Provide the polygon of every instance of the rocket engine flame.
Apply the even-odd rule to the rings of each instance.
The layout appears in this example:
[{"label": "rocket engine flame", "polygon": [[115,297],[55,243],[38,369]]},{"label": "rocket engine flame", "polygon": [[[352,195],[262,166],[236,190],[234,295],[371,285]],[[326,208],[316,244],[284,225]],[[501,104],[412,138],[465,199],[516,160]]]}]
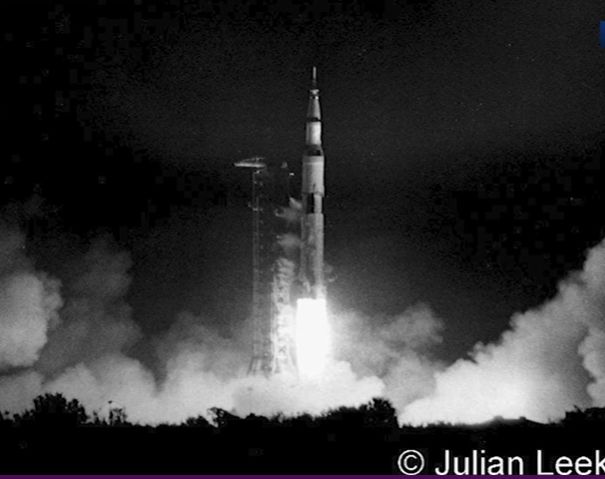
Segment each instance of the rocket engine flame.
[{"label": "rocket engine flame", "polygon": [[296,331],[295,335],[298,370],[302,378],[311,379],[320,377],[325,370],[331,356],[331,333],[328,319],[326,299],[321,299],[302,298],[297,301],[296,322]]}]

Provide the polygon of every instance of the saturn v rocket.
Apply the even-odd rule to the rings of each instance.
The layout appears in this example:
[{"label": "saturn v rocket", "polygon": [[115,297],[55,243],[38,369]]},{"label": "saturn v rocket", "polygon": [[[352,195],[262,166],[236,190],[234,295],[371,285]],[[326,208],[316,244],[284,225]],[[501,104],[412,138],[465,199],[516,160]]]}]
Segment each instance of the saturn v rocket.
[{"label": "saturn v rocket", "polygon": [[302,188],[301,251],[299,273],[303,296],[315,299],[324,299],[326,295],[324,276],[324,219],[323,208],[325,192],[324,179],[324,167],[325,161],[321,138],[321,117],[319,95],[319,90],[317,84],[317,69],[313,66],[311,87],[309,91],[309,97],[306,121],[305,148],[302,159]]},{"label": "saturn v rocket", "polygon": [[[282,163],[278,173],[262,158],[252,158],[238,162],[234,166],[251,168],[253,172],[253,200],[251,204],[253,212],[253,304],[254,332],[253,349],[249,373],[268,375],[309,371],[322,357],[322,345],[328,344],[328,335],[321,320],[325,311],[320,307],[326,301],[326,290],[324,276],[324,224],[323,207],[325,191],[324,182],[324,156],[321,139],[321,119],[316,67],[313,67],[306,120],[304,152],[302,156],[301,194],[302,204],[300,220],[301,243],[298,272],[294,273],[294,263],[284,255],[285,251],[276,249],[275,238],[279,236],[276,225],[278,213],[285,206],[273,195],[275,187],[281,183],[288,190],[289,173]],[[312,342],[312,348],[301,348],[299,343],[309,346],[309,338]],[[296,309],[292,303],[296,298]],[[304,337],[305,341],[297,341]]]}]

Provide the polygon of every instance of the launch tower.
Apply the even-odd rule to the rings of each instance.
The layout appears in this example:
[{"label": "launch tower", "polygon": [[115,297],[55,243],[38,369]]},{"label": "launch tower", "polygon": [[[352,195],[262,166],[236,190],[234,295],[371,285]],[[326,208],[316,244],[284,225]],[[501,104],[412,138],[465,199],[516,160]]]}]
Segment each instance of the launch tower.
[{"label": "launch tower", "polygon": [[290,206],[290,196],[289,185],[291,175],[287,163],[276,164],[261,157],[254,157],[235,163],[235,166],[252,170],[252,200],[250,204],[252,211],[252,255],[253,271],[252,294],[253,348],[249,371],[251,375],[295,374],[296,370],[293,339],[293,330],[294,312],[292,307],[291,290],[295,277],[296,259],[289,248],[283,246],[280,241],[291,227],[282,214],[284,209]]}]

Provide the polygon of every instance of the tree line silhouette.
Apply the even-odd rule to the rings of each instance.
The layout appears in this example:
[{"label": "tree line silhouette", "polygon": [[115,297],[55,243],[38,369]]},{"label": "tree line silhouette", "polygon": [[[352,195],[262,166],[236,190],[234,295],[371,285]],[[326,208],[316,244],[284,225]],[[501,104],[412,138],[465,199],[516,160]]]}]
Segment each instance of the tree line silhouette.
[{"label": "tree line silhouette", "polygon": [[430,468],[438,465],[444,449],[448,449],[457,454],[467,454],[474,449],[502,455],[533,455],[536,449],[543,449],[548,456],[586,454],[603,444],[601,432],[605,422],[605,409],[597,408],[573,411],[558,423],[540,424],[525,419],[513,420],[496,419],[480,426],[440,424],[421,427],[399,426],[395,409],[387,400],[377,398],[359,407],[340,407],[316,416],[305,414],[290,417],[278,415],[269,418],[255,415],[240,417],[223,409],[212,408],[207,416],[192,417],[179,424],[142,425],[131,423],[123,409],[113,407],[106,416],[88,412],[76,399],[68,400],[60,394],[46,394],[35,398],[33,408],[19,414],[3,413],[0,417],[0,473],[191,473],[296,473],[387,474],[398,473],[396,459],[403,450],[414,449],[424,452]]}]

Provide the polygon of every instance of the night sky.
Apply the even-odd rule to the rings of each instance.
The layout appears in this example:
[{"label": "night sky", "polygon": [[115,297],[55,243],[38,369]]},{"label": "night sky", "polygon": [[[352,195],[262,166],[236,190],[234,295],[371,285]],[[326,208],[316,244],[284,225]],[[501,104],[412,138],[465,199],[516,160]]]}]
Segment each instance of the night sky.
[{"label": "night sky", "polygon": [[9,0],[1,5],[2,51],[0,198],[7,221],[18,223],[28,235],[27,249],[38,267],[59,277],[68,274],[70,261],[101,234],[131,253],[133,282],[128,298],[144,331],[152,333],[167,329],[180,311],[188,310],[225,329],[243,322],[250,307],[251,254],[248,174],[231,166],[234,161],[255,155],[284,160],[298,173],[303,147],[307,91],[311,66],[318,65],[323,112],[326,161],[326,255],[337,279],[328,287],[333,309],[356,310],[378,318],[399,313],[417,302],[428,304],[446,324],[445,341],[439,353],[445,360],[461,355],[477,341],[495,339],[507,324],[511,314],[535,306],[555,293],[558,280],[582,264],[585,250],[605,237],[604,107],[605,51],[598,44],[599,20],[605,19],[605,4],[601,0],[473,1],[246,1],[236,2],[112,0],[74,1]]}]

